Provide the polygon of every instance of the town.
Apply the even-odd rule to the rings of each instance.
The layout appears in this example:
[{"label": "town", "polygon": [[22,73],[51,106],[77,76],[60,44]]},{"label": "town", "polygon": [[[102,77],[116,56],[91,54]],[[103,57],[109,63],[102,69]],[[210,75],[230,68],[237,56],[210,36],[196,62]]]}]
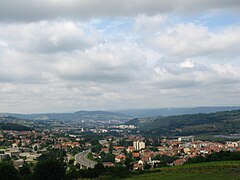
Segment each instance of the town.
[{"label": "town", "polygon": [[[127,125],[116,123],[104,124],[97,127],[89,126],[82,127],[78,124],[64,123],[56,120],[54,121],[48,121],[44,123],[35,122],[31,121],[33,129],[27,130],[0,130],[0,161],[12,161],[14,166],[18,169],[22,167],[26,164],[32,168],[38,161],[49,158],[49,154],[54,154],[64,162],[67,169],[71,168],[82,169],[89,169],[93,168],[98,164],[102,164],[105,168],[112,167],[121,166],[133,171],[138,170],[143,170],[165,166],[179,166],[184,164],[194,157],[202,156],[203,157],[210,154],[223,151],[240,152],[240,141],[213,142],[209,141],[195,140],[193,136],[188,136],[152,138],[142,136],[140,130],[135,125]],[[26,123],[30,121],[23,121]]]}]

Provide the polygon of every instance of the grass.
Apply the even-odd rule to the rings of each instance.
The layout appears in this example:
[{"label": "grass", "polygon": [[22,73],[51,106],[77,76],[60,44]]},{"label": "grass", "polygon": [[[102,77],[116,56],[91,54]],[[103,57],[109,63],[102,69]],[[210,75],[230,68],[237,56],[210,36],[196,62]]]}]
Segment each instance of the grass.
[{"label": "grass", "polygon": [[240,180],[240,161],[225,161],[221,162],[210,162],[206,163],[192,164],[174,167],[165,167],[163,168],[150,170],[143,174],[134,176],[131,176],[128,180],[138,179],[139,180],[155,180],[159,179],[168,180],[184,180],[189,179],[200,180],[204,179],[211,180]]}]

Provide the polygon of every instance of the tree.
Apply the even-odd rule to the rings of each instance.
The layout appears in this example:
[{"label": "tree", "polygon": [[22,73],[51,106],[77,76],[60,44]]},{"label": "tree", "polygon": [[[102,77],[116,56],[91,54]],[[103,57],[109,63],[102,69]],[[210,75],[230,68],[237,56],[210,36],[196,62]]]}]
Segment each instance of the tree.
[{"label": "tree", "polygon": [[19,171],[20,175],[24,178],[22,179],[26,179],[27,176],[28,178],[31,174],[31,171],[30,166],[26,163],[25,162],[21,168],[19,168]]},{"label": "tree", "polygon": [[8,162],[0,162],[0,179],[3,180],[20,180],[20,176],[18,172],[12,164]]},{"label": "tree", "polygon": [[132,169],[133,163],[132,165],[133,159],[131,157],[127,156],[126,155],[125,163],[124,163],[128,169]]},{"label": "tree", "polygon": [[156,152],[157,150],[158,152],[158,148],[156,147],[150,147],[149,149],[152,151]]},{"label": "tree", "polygon": [[100,154],[102,162],[115,162],[115,156],[113,154],[109,153],[107,153],[101,152]]},{"label": "tree", "polygon": [[98,145],[99,143],[98,138],[95,138],[93,139],[89,142],[93,145]]},{"label": "tree", "polygon": [[111,141],[110,140],[109,147],[109,153],[113,154],[112,153],[113,149],[113,145]]},{"label": "tree", "polygon": [[54,160],[58,160],[62,162],[64,161],[64,157],[66,156],[66,151],[63,149],[50,149],[48,152],[43,154],[39,157],[38,156],[38,161],[43,161],[51,159]]},{"label": "tree", "polygon": [[97,163],[94,168],[95,170],[99,171],[100,169],[100,171],[104,169],[104,167],[102,163]]},{"label": "tree", "polygon": [[70,159],[68,163],[70,165],[74,165],[74,161],[76,161],[74,159]]},{"label": "tree", "polygon": [[80,177],[80,174],[76,167],[72,165],[72,167],[71,165],[67,171],[66,175],[67,179],[76,179]]},{"label": "tree", "polygon": [[62,163],[56,160],[48,160],[46,161],[39,161],[35,167],[34,170],[34,179],[39,180],[60,180],[64,179],[65,175],[65,171],[64,167]]},{"label": "tree", "polygon": [[159,154],[152,159],[156,160],[160,160],[161,161],[160,164],[164,166],[165,166],[171,163],[178,158],[175,157],[163,155],[159,155]]},{"label": "tree", "polygon": [[123,179],[127,178],[130,174],[130,171],[126,168],[122,166],[115,166],[117,167],[110,168],[108,169],[109,175],[110,175],[108,179]]},{"label": "tree", "polygon": [[201,156],[197,156],[193,158],[189,159],[187,163],[200,163],[204,162],[219,161],[236,160],[240,160],[240,152],[233,152],[225,151],[221,151],[219,152],[218,152],[206,155],[205,157]]},{"label": "tree", "polygon": [[151,165],[149,164],[145,164],[144,167],[144,169],[150,169],[151,167]]},{"label": "tree", "polygon": [[98,144],[94,146],[91,148],[91,151],[95,153],[99,153],[102,147],[100,144]]}]

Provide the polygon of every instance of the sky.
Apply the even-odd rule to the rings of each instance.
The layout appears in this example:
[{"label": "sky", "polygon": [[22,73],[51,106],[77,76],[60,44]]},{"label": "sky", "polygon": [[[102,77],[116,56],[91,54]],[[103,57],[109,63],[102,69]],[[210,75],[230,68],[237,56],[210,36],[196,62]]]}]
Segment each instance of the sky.
[{"label": "sky", "polygon": [[30,113],[51,112],[73,112],[79,110],[109,110],[143,108],[184,107],[213,106],[240,106],[240,0],[234,0],[146,0],[29,0],[1,0],[0,11],[0,112]]}]

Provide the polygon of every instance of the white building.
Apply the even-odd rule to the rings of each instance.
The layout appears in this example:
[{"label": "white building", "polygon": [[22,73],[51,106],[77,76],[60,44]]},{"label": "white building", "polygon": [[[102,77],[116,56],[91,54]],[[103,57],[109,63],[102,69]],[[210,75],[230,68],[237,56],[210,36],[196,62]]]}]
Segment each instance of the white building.
[{"label": "white building", "polygon": [[142,141],[134,141],[133,144],[134,149],[136,150],[140,150],[145,148],[145,143]]},{"label": "white building", "polygon": [[181,136],[183,137],[178,137],[178,141],[181,142],[193,142],[194,140],[194,136]]},{"label": "white building", "polygon": [[239,147],[239,143],[238,142],[234,142],[228,141],[226,142],[227,148],[234,148]]}]

